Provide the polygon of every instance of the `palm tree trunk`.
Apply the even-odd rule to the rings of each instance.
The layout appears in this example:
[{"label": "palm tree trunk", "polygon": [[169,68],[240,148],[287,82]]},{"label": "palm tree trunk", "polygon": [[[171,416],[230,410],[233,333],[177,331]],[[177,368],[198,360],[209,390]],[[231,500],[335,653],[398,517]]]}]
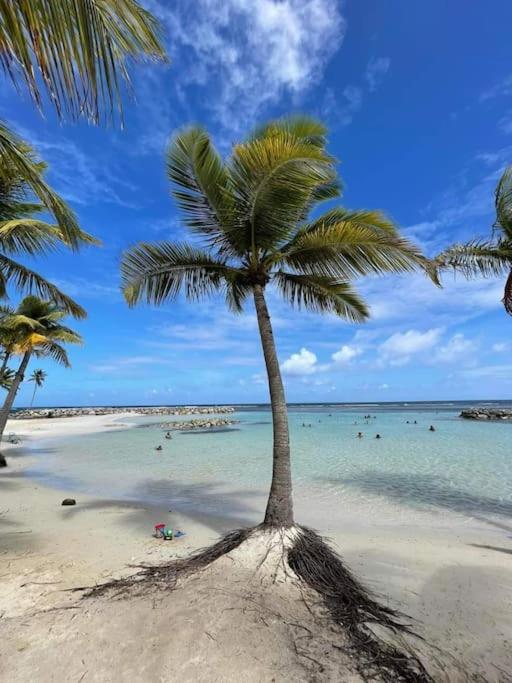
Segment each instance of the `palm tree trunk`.
[{"label": "palm tree trunk", "polygon": [[264,519],[264,525],[269,526],[288,527],[294,525],[293,510],[290,449],[287,408],[282,379],[273,334],[270,318],[264,295],[263,285],[255,284],[253,288],[254,301],[267,373],[271,402],[273,425],[273,470],[271,486]]},{"label": "palm tree trunk", "polygon": [[504,291],[504,295],[503,302],[505,309],[508,314],[512,315],[512,268],[507,279]]},{"label": "palm tree trunk", "polygon": [[8,418],[20,384],[23,380],[25,371],[31,356],[31,352],[27,351],[24,355],[21,363],[17,371],[4,403],[0,411],[0,442],[2,440]]},{"label": "palm tree trunk", "polygon": [[33,394],[31,400],[30,407],[32,407],[34,400],[37,388],[37,384],[38,383],[34,382],[34,389]]}]

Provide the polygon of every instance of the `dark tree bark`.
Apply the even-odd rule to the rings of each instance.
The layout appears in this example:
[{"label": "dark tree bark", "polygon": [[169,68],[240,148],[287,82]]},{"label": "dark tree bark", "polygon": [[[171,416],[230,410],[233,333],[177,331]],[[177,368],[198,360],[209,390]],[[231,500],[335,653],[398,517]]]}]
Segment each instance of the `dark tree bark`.
[{"label": "dark tree bark", "polygon": [[512,315],[512,268],[507,279],[504,291],[504,295],[503,302],[505,309],[508,314]]},{"label": "dark tree bark", "polygon": [[17,371],[7,395],[3,406],[0,411],[0,442],[2,440],[6,424],[20,384],[23,380],[25,371],[31,356],[31,352],[27,351],[24,355],[21,363]]},{"label": "dark tree bark", "polygon": [[273,469],[271,486],[264,519],[264,525],[275,527],[288,527],[294,525],[292,492],[291,465],[287,408],[282,380],[270,318],[264,295],[264,287],[256,283],[253,287],[254,299],[260,335],[267,373],[271,402],[273,425]]}]

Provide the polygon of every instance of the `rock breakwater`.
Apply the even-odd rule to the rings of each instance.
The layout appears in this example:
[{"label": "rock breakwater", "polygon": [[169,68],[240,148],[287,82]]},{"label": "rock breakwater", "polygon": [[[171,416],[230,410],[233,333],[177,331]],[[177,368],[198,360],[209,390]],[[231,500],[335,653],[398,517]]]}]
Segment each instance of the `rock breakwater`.
[{"label": "rock breakwater", "polygon": [[487,421],[512,421],[512,409],[504,408],[472,408],[468,409],[461,410],[460,417],[467,419]]},{"label": "rock breakwater", "polygon": [[179,416],[188,415],[209,415],[233,413],[235,409],[229,406],[177,406],[173,407],[165,406],[160,407],[90,407],[68,408],[30,409],[24,409],[11,412],[9,419],[32,419],[77,417],[84,416],[126,414],[157,416],[175,415]]}]

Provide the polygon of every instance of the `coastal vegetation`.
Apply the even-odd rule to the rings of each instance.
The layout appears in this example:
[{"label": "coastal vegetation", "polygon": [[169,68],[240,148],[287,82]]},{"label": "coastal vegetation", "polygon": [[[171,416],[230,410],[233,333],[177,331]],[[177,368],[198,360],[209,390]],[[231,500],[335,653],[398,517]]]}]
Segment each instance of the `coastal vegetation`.
[{"label": "coastal vegetation", "polygon": [[140,243],[123,255],[121,268],[124,296],[131,307],[143,301],[157,306],[174,299],[182,292],[192,301],[221,292],[231,312],[240,313],[251,298],[255,308],[270,393],[273,428],[272,480],[264,518],[260,527],[232,532],[211,548],[180,564],[156,567],[143,572],[143,578],[158,581],[179,571],[201,568],[245,543],[268,549],[259,566],[280,547],[280,562],[322,599],[334,622],[348,631],[355,649],[376,667],[389,667],[400,681],[414,670],[418,680],[429,680],[418,659],[403,653],[367,628],[368,622],[402,632],[406,631],[394,612],[371,599],[325,542],[312,531],[296,524],[293,512],[290,446],[286,400],[266,296],[270,290],[298,309],[335,315],[354,323],[368,319],[369,309],[350,281],[368,275],[428,270],[428,263],[418,248],[401,236],[395,224],[380,211],[333,208],[318,214],[324,202],[337,199],[342,193],[335,160],[327,150],[327,130],[321,122],[302,116],[272,121],[257,128],[246,140],[234,146],[230,158],[222,160],[205,129],[191,126],[174,136],[167,151],[167,173],[185,225],[197,239],[192,243]]},{"label": "coastal vegetation", "polygon": [[[46,301],[34,296],[26,296],[12,315],[5,316],[2,322],[3,328],[12,332],[9,338],[8,355],[20,357],[21,361],[12,379],[7,394],[0,412],[0,441],[1,441],[10,412],[20,385],[23,380],[29,362],[32,356],[47,357],[66,367],[70,366],[65,344],[78,344],[83,343],[80,335],[68,327],[62,324],[62,320],[67,316],[68,311],[57,307],[54,302]],[[38,374],[39,383],[42,377]]]},{"label": "coastal vegetation", "polygon": [[476,239],[464,244],[456,244],[443,251],[435,260],[440,270],[451,269],[461,272],[467,278],[500,276],[507,275],[502,302],[507,313],[512,315],[512,166],[508,166],[503,173],[496,188],[495,201],[496,220],[493,226],[493,236],[489,239]]}]

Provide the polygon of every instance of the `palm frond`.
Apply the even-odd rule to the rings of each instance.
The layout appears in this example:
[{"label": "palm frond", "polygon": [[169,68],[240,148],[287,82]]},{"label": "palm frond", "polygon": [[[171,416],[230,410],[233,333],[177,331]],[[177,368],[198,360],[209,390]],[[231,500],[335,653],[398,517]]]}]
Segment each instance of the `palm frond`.
[{"label": "palm frond", "polygon": [[11,386],[15,376],[15,371],[7,367],[0,371],[0,388],[7,390],[9,390]]},{"label": "palm frond", "polygon": [[229,174],[206,131],[198,127],[192,127],[179,132],[172,140],[167,151],[167,174],[174,186],[173,195],[185,216],[185,224],[195,232],[207,237],[210,244],[218,244],[228,250],[233,248],[223,230],[233,217],[233,205],[229,189]]},{"label": "palm frond", "polygon": [[94,239],[81,231],[73,211],[68,207],[61,197],[50,188],[43,179],[41,165],[36,159],[29,147],[0,121],[0,159],[2,166],[6,165],[28,184],[33,192],[39,199],[47,210],[51,212],[57,221],[57,227],[60,232],[61,239],[74,250],[83,242],[89,242]]},{"label": "palm frond", "polygon": [[121,95],[121,82],[129,83],[126,59],[165,59],[165,52],[160,39],[160,28],[157,20],[134,0],[58,0],[15,0],[0,0],[0,65],[17,88],[23,81],[35,104],[42,110],[43,104],[42,92],[46,91],[57,113],[61,117],[66,113],[75,119],[84,116],[96,123],[104,116],[108,119],[113,118],[115,107],[122,114]]},{"label": "palm frond", "polygon": [[51,341],[41,341],[35,349],[35,355],[38,357],[48,357],[67,368],[71,367],[67,352],[63,346],[58,343]]},{"label": "palm frond", "polygon": [[309,116],[300,114],[296,114],[269,121],[255,128],[248,139],[253,140],[266,138],[275,134],[278,135],[283,132],[294,137],[298,140],[319,146],[324,147],[326,142],[327,128],[322,122]]},{"label": "palm frond", "polygon": [[362,276],[372,273],[405,272],[426,267],[427,262],[418,248],[406,239],[400,236],[394,224],[379,211],[348,211],[340,209],[334,209],[301,229],[278,253],[270,257],[274,261],[280,261],[299,273],[311,273],[344,280]]},{"label": "palm frond", "polygon": [[331,313],[343,318],[351,322],[358,323],[364,322],[369,316],[369,312],[365,303],[349,283],[331,278],[317,275],[301,275],[293,274],[278,270],[274,275],[274,281],[285,299],[291,304],[314,312]]},{"label": "palm frond", "polygon": [[72,316],[79,319],[87,317],[86,311],[72,299],[59,290],[56,286],[38,274],[4,255],[0,253],[0,296],[2,287],[5,292],[5,283],[10,282],[17,288],[21,290],[34,291],[39,295],[50,299]]},{"label": "palm frond", "polygon": [[479,240],[475,240],[464,244],[456,244],[445,250],[434,259],[434,263],[439,270],[453,269],[461,272],[464,276],[469,278],[482,276],[487,277],[498,276],[508,272],[512,263],[512,246],[502,242]]},{"label": "palm frond", "polygon": [[231,164],[231,175],[239,213],[242,231],[244,249],[252,252],[254,258],[258,250],[272,249],[288,238],[304,215],[310,203],[314,191],[332,182],[334,161],[322,147],[302,141],[284,131],[264,138],[258,138],[235,147]]},{"label": "palm frond", "polygon": [[219,290],[224,286],[225,278],[237,271],[222,260],[217,260],[208,253],[190,246],[164,242],[155,244],[141,243],[124,254],[121,265],[122,285],[125,298],[131,307],[144,298],[148,303],[158,304],[176,297],[182,289],[188,299],[196,299]]},{"label": "palm frond", "polygon": [[504,296],[502,301],[506,311],[510,315],[512,315],[512,267],[507,279],[504,290]]},{"label": "palm frond", "polygon": [[507,240],[512,241],[512,166],[509,166],[504,172],[497,186],[495,196],[496,220],[496,226],[502,230]]}]

